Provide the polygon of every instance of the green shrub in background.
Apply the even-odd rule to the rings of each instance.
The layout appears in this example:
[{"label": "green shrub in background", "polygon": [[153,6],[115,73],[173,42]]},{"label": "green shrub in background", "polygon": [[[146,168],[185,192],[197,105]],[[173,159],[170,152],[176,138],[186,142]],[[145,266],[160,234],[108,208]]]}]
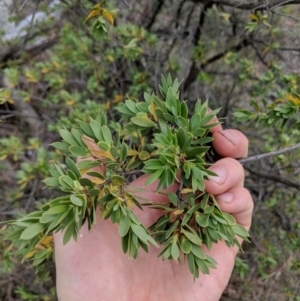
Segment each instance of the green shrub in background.
[{"label": "green shrub in background", "polygon": [[[121,130],[125,138],[129,133],[120,127],[119,116],[113,108],[119,103],[123,103],[128,96],[135,101],[141,101],[144,91],[156,91],[160,75],[169,73],[184,80],[181,89],[182,100],[188,99],[189,112],[193,110],[197,97],[210,100],[211,108],[223,107],[220,113],[224,127],[234,127],[243,130],[250,140],[250,154],[257,154],[276,150],[299,143],[299,77],[296,71],[299,65],[296,54],[297,45],[296,34],[298,5],[278,3],[276,8],[266,4],[260,8],[252,1],[239,8],[232,6],[231,2],[213,5],[199,1],[155,1],[151,4],[130,1],[108,2],[104,7],[115,18],[114,26],[110,25],[108,15],[95,15],[94,19],[84,22],[94,5],[88,1],[77,4],[70,1],[59,5],[54,10],[65,12],[60,20],[50,18],[29,30],[27,40],[2,41],[0,60],[2,78],[0,96],[1,110],[0,139],[1,169],[0,190],[1,219],[5,220],[33,210],[36,204],[55,196],[43,186],[42,180],[49,175],[49,168],[55,160],[63,160],[62,154],[48,145],[58,140],[57,129],[63,126],[68,129],[76,119],[89,120],[89,116],[96,118],[99,106],[106,111],[112,128]],[[245,164],[247,172],[246,184],[255,199],[256,207],[251,235],[255,243],[245,247],[245,253],[241,254],[244,265],[239,262],[228,291],[224,292],[223,300],[251,300],[254,294],[262,294],[266,300],[294,300],[298,294],[299,231],[299,151],[277,157]],[[54,276],[53,271],[46,277],[42,270],[36,277],[37,284],[29,285],[35,274],[26,264],[19,266],[16,262],[10,245],[6,242],[1,242],[1,262],[5,262],[0,278],[0,296],[4,300],[10,296],[20,300],[34,300],[41,293],[55,300],[52,289]],[[16,0],[15,19],[23,19],[37,8],[28,1],[24,7]],[[101,31],[96,40],[89,30],[91,24],[94,33],[106,27],[108,34]],[[35,38],[42,34],[46,38],[39,47],[35,43]],[[51,14],[49,6],[41,5],[36,9]],[[28,140],[39,135],[39,143],[32,143]],[[14,288],[7,291],[8,284]],[[36,122],[41,127],[35,128]]]}]

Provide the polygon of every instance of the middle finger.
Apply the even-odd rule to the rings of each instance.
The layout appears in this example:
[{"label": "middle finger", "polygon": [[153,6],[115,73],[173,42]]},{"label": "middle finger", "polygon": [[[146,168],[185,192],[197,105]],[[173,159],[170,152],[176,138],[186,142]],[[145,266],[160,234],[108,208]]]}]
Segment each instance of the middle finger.
[{"label": "middle finger", "polygon": [[209,181],[206,180],[205,183],[206,191],[209,193],[214,195],[223,193],[229,189],[238,186],[243,186],[244,180],[244,170],[242,166],[239,162],[232,158],[223,158],[212,165],[209,169],[219,175],[214,177],[211,176]]}]

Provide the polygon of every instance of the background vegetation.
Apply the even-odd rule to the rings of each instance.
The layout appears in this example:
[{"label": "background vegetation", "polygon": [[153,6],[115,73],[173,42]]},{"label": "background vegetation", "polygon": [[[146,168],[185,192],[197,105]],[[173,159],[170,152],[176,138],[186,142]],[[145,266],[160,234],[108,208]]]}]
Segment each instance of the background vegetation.
[{"label": "background vegetation", "polygon": [[[0,132],[0,221],[11,219],[25,212],[30,212],[39,204],[53,196],[53,192],[44,188],[43,179],[48,176],[51,164],[57,160],[63,161],[63,155],[48,145],[60,138],[56,130],[63,125],[68,129],[70,120],[79,117],[86,119],[97,114],[99,106],[104,109],[115,128],[119,127],[118,121],[110,109],[125,100],[126,94],[135,99],[141,99],[143,93],[157,88],[161,74],[169,73],[183,81],[181,88],[181,98],[189,100],[188,105],[192,109],[197,98],[209,99],[211,108],[223,107],[220,113],[224,128],[236,128],[244,132],[250,140],[250,155],[258,154],[285,148],[299,143],[300,131],[300,73],[300,5],[300,1],[237,1],[165,0],[141,1],[131,0],[107,1],[105,6],[108,12],[101,22],[84,21],[96,2],[84,0],[43,1],[23,0],[0,0]],[[255,202],[251,244],[244,244],[245,252],[239,255],[231,281],[221,300],[277,300],[300,301],[300,196],[300,151],[289,153],[244,164],[247,174],[245,185],[251,192]],[[50,261],[38,273],[27,263],[19,264],[14,257],[11,246],[0,238],[0,300],[56,300],[54,264]],[[108,34],[101,30],[104,23]]]}]

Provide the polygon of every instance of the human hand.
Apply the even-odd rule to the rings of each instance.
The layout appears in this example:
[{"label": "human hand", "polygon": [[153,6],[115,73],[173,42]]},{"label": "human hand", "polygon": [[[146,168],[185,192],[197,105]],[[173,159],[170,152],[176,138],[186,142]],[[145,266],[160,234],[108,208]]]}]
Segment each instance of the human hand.
[{"label": "human hand", "polygon": [[[90,233],[86,226],[82,228],[77,242],[71,240],[67,245],[63,245],[61,232],[55,235],[55,254],[57,273],[57,290],[60,301],[77,301],[81,300],[98,301],[122,300],[127,301],[154,301],[158,300],[187,301],[199,300],[204,301],[218,301],[228,282],[233,269],[235,257],[238,251],[238,247],[228,248],[225,243],[221,242],[212,246],[211,250],[204,251],[218,262],[217,269],[210,270],[210,275],[200,274],[198,279],[194,282],[186,264],[182,265],[173,261],[163,261],[157,257],[159,251],[154,248],[149,248],[149,254],[140,251],[137,260],[130,259],[122,251],[117,225],[112,224],[107,220],[99,219]],[[244,173],[242,166],[233,158],[247,157],[248,140],[241,132],[234,130],[222,130],[221,126],[217,126],[212,130],[214,139],[213,144],[216,151],[224,158],[213,164],[210,169],[217,173],[220,177],[214,177],[205,183],[207,192],[216,195],[219,205],[224,212],[232,213],[238,223],[249,229],[251,222],[253,203],[249,192],[243,187]],[[153,209],[147,209],[135,212],[145,226],[151,225],[161,213]],[[166,196],[155,193],[157,182],[145,187],[145,192],[138,194],[142,197],[159,202],[167,201]],[[144,175],[130,184],[134,186],[143,187],[148,176]],[[167,191],[177,191],[176,183]]]}]

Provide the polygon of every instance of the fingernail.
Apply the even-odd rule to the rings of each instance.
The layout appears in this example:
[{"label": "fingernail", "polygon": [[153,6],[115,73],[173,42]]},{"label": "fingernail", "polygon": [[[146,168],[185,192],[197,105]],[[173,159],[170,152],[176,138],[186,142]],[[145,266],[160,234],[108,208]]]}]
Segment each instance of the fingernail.
[{"label": "fingernail", "polygon": [[218,175],[216,176],[209,176],[209,180],[216,183],[221,185],[222,184],[224,183],[227,177],[227,172],[224,168],[216,167],[214,168],[209,169]]},{"label": "fingernail", "polygon": [[233,194],[231,193],[224,193],[220,195],[217,198],[218,201],[221,201],[228,204],[229,203],[231,203],[233,199]]},{"label": "fingernail", "polygon": [[217,132],[222,135],[225,138],[231,143],[234,145],[237,145],[239,141],[239,138],[237,134],[230,130],[226,130],[222,131]]}]

